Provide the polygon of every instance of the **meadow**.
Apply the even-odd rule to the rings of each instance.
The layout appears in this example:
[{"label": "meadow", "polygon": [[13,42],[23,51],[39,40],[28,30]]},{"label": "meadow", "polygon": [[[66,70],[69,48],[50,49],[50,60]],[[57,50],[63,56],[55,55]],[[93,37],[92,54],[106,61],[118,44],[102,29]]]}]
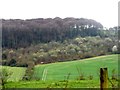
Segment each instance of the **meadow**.
[{"label": "meadow", "polygon": [[113,69],[114,70],[115,70],[117,76],[118,70],[118,55],[108,55],[106,56],[101,56],[92,58],[77,60],[77,61],[61,62],[54,63],[50,64],[40,65],[35,66],[35,70],[34,68],[35,73],[34,75],[39,78],[43,80],[65,80],[69,73],[70,77],[68,78],[71,80],[73,80],[79,79],[79,75],[80,77],[81,75],[85,77],[86,78],[90,77],[88,76],[93,76],[94,79],[99,79],[99,74],[100,68],[108,67],[106,68],[108,68],[109,76],[110,78],[112,74]]},{"label": "meadow", "polygon": [[[69,80],[68,82],[66,81],[27,81],[13,82],[9,82],[4,86],[7,88],[100,88],[100,81],[98,80]],[[114,82],[115,87],[117,87],[118,83],[117,81],[112,80],[111,80],[113,84]],[[111,88],[112,88],[112,85],[109,81],[108,83],[108,87]]]},{"label": "meadow", "polygon": [[21,80],[22,80],[23,77],[25,73],[26,69],[27,68],[19,67],[12,67],[6,66],[2,66],[1,68],[0,66],[0,71],[3,67],[3,71],[5,69],[7,69],[8,72],[12,72],[12,73],[8,79],[7,81],[9,82],[10,81],[17,82]]},{"label": "meadow", "polygon": [[[26,81],[22,81],[22,77],[24,76],[26,68],[16,67],[9,67],[3,66],[3,68],[6,68],[13,72],[13,73],[8,80],[8,83],[4,86],[7,88],[55,88],[63,88],[67,86],[67,87],[76,88],[88,87],[97,88],[100,86],[99,82],[99,74],[100,68],[102,68],[107,67],[108,69],[109,78],[111,79],[113,72],[114,69],[114,73],[117,77],[118,73],[118,55],[116,54],[112,54],[114,55],[109,55],[96,57],[92,58],[78,60],[74,61],[62,62],[58,62],[49,64],[45,64],[37,65],[34,67],[34,73],[33,78],[37,79],[36,80]],[[117,82],[115,81],[111,81],[114,82],[116,86],[117,84]],[[109,87],[111,87],[111,83],[109,81]],[[68,81],[70,82],[67,82]]]}]

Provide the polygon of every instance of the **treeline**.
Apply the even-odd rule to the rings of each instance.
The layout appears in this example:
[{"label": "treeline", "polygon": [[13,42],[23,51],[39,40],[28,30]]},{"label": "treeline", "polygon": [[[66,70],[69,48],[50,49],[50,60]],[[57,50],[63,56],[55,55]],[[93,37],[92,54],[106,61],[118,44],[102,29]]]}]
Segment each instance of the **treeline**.
[{"label": "treeline", "polygon": [[99,23],[93,20],[89,19],[79,18],[81,19],[75,18],[66,18],[62,19],[58,17],[54,18],[55,19],[49,18],[45,19],[41,18],[37,19],[19,20],[19,19],[2,20],[2,27],[3,25],[2,36],[2,62],[0,62],[4,65],[10,66],[31,67],[32,67],[36,64],[50,63],[67,61],[87,58],[97,56],[114,53],[119,53],[120,50],[118,46],[118,41],[119,36],[118,34],[120,30],[116,27],[111,28],[107,29],[103,28],[103,26]]},{"label": "treeline", "polygon": [[103,55],[109,54],[116,53],[120,53],[120,52],[118,52],[118,43],[117,45],[118,40],[114,38],[102,38],[99,36],[95,36],[97,37],[84,37],[86,38],[79,37],[72,39],[64,40],[62,43],[57,41],[58,42],[52,41],[48,43],[43,44],[43,43],[35,45],[33,45],[29,47],[25,48],[13,49],[3,49],[2,58],[2,63],[3,65],[12,66],[29,67],[27,66],[31,67],[37,64],[52,63],[57,62],[61,62],[77,60],[87,58]]},{"label": "treeline", "polygon": [[84,37],[87,36],[102,36],[101,30],[103,30],[103,28],[102,24],[99,23],[94,20],[82,18],[66,18],[62,19],[62,18],[57,17],[55,18],[51,18],[43,19],[45,18],[31,19],[22,20],[18,19],[2,20],[2,47],[9,48],[14,48],[25,47],[29,46],[33,44],[43,43],[47,43],[53,41],[59,41],[63,42],[66,39],[72,39],[78,36]]}]

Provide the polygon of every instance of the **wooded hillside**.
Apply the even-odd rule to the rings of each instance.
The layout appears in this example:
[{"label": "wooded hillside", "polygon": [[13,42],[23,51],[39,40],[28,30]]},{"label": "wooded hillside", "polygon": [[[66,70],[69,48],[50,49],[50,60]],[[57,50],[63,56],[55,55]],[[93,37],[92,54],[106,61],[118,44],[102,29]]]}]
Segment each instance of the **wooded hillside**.
[{"label": "wooded hillside", "polygon": [[118,31],[117,27],[115,27],[107,29],[103,28],[102,24],[99,23],[93,20],[89,19],[79,18],[81,19],[75,18],[66,18],[62,19],[58,17],[54,18],[55,19],[49,18],[45,19],[41,18],[37,19],[22,20],[18,19],[2,20],[3,25],[2,36],[2,51],[3,49],[2,58],[2,63],[3,65],[14,66],[23,66],[21,67],[33,66],[34,64],[47,63],[59,62],[64,61],[81,59],[86,58],[103,55],[113,53],[119,53],[118,48]]},{"label": "wooded hillside", "polygon": [[101,28],[103,28],[102,24],[99,23],[94,20],[81,18],[66,18],[62,19],[62,18],[57,17],[55,18],[51,18],[43,19],[45,18],[32,19],[22,20],[18,19],[2,20],[3,29],[2,34],[2,46],[4,47],[11,48],[26,47],[32,45],[30,44],[42,43],[46,43],[52,41],[62,41],[66,39],[70,39],[79,36],[83,36],[81,37],[88,36],[96,36],[101,33],[98,33]]}]

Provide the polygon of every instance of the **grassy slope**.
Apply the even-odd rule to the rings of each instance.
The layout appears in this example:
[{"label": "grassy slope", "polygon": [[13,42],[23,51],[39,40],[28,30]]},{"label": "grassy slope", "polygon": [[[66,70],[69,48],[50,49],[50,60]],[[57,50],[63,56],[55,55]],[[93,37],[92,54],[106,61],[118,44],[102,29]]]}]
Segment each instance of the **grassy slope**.
[{"label": "grassy slope", "polygon": [[[89,75],[93,75],[94,78],[98,78],[99,71],[100,67],[108,67],[109,75],[110,77],[111,75],[113,69],[116,69],[117,73],[118,71],[118,55],[106,55],[108,56],[103,56],[92,58],[90,58],[82,60],[75,61],[65,62],[52,63],[52,64],[39,65],[35,66],[35,73],[34,75],[38,77],[42,78],[44,70],[46,69],[47,73],[46,78],[46,80],[62,80],[67,79],[65,78],[69,75],[67,74],[70,73],[70,79],[75,79],[79,76],[78,72],[77,68],[79,68],[80,72],[79,73],[83,73],[86,79]],[[7,66],[3,67],[3,68],[7,68],[11,71],[13,72],[13,76],[12,74],[11,77],[7,80],[10,81],[18,81],[22,79],[22,77],[25,73],[25,68],[15,67],[5,67]]]},{"label": "grassy slope", "polygon": [[115,69],[118,73],[118,55],[109,55],[105,56],[101,56],[93,58],[90,58],[82,60],[67,62],[61,62],[49,64],[41,65],[37,65],[35,68],[35,76],[42,78],[43,76],[44,69],[47,73],[46,76],[46,80],[64,80],[68,75],[69,72],[70,74],[70,79],[75,79],[79,76],[78,72],[77,68],[79,68],[80,72],[79,73],[83,73],[85,77],[88,77],[89,75],[93,75],[93,77],[97,79],[98,77],[99,79],[99,71],[100,67],[107,67],[109,72],[109,76],[111,76],[112,70]]},{"label": "grassy slope", "polygon": [[[39,77],[41,77],[45,67],[46,68],[48,73],[46,78],[48,79],[45,81],[28,81],[13,82],[9,82],[6,84],[6,88],[64,88],[66,86],[66,82],[64,80],[64,76],[68,74],[69,72],[71,73],[70,78],[72,79],[76,79],[76,76],[73,76],[77,74],[78,76],[78,70],[77,72],[76,66],[81,68],[81,69],[85,76],[85,79],[89,74],[93,74],[95,79],[96,76],[96,79],[90,80],[88,80],[88,78],[85,80],[69,80],[67,87],[70,88],[85,88],[89,87],[94,88],[99,88],[100,84],[98,83],[100,82],[98,76],[97,72],[99,72],[99,68],[102,67],[108,67],[109,71],[109,74],[111,74],[112,69],[114,69],[118,70],[118,55],[110,55],[106,56],[102,56],[93,58],[88,58],[90,59],[76,61],[66,62],[62,62],[54,63],[50,64],[40,65],[35,66],[35,75]],[[22,67],[20,71],[20,69],[15,67],[6,67],[15,72],[17,74],[13,74],[10,79],[12,79],[14,81],[15,79],[14,77],[18,78],[22,77],[25,71],[24,67],[23,69]],[[109,87],[111,87],[110,81],[109,83]],[[116,84],[114,85],[117,85],[117,82],[115,81]],[[22,73],[22,75],[18,75],[21,73]],[[55,80],[59,80],[60,81],[55,81]]]},{"label": "grassy slope", "polygon": [[22,80],[23,75],[24,76],[26,68],[25,70],[25,68],[17,67],[11,67],[7,66],[4,66],[0,67],[1,68],[5,68],[9,71],[13,73],[12,74],[8,80],[9,81],[17,81]]}]

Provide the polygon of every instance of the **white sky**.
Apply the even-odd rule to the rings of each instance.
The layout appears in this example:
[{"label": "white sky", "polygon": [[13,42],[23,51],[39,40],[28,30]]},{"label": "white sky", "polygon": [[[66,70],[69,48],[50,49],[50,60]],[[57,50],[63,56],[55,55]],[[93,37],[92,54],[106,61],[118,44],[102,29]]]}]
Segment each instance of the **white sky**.
[{"label": "white sky", "polygon": [[63,18],[68,17],[84,18],[93,19],[101,23],[106,27],[110,27],[117,26],[118,24],[118,1],[120,0],[0,0],[0,18],[7,19],[23,19],[40,18],[50,18],[59,17]]}]

